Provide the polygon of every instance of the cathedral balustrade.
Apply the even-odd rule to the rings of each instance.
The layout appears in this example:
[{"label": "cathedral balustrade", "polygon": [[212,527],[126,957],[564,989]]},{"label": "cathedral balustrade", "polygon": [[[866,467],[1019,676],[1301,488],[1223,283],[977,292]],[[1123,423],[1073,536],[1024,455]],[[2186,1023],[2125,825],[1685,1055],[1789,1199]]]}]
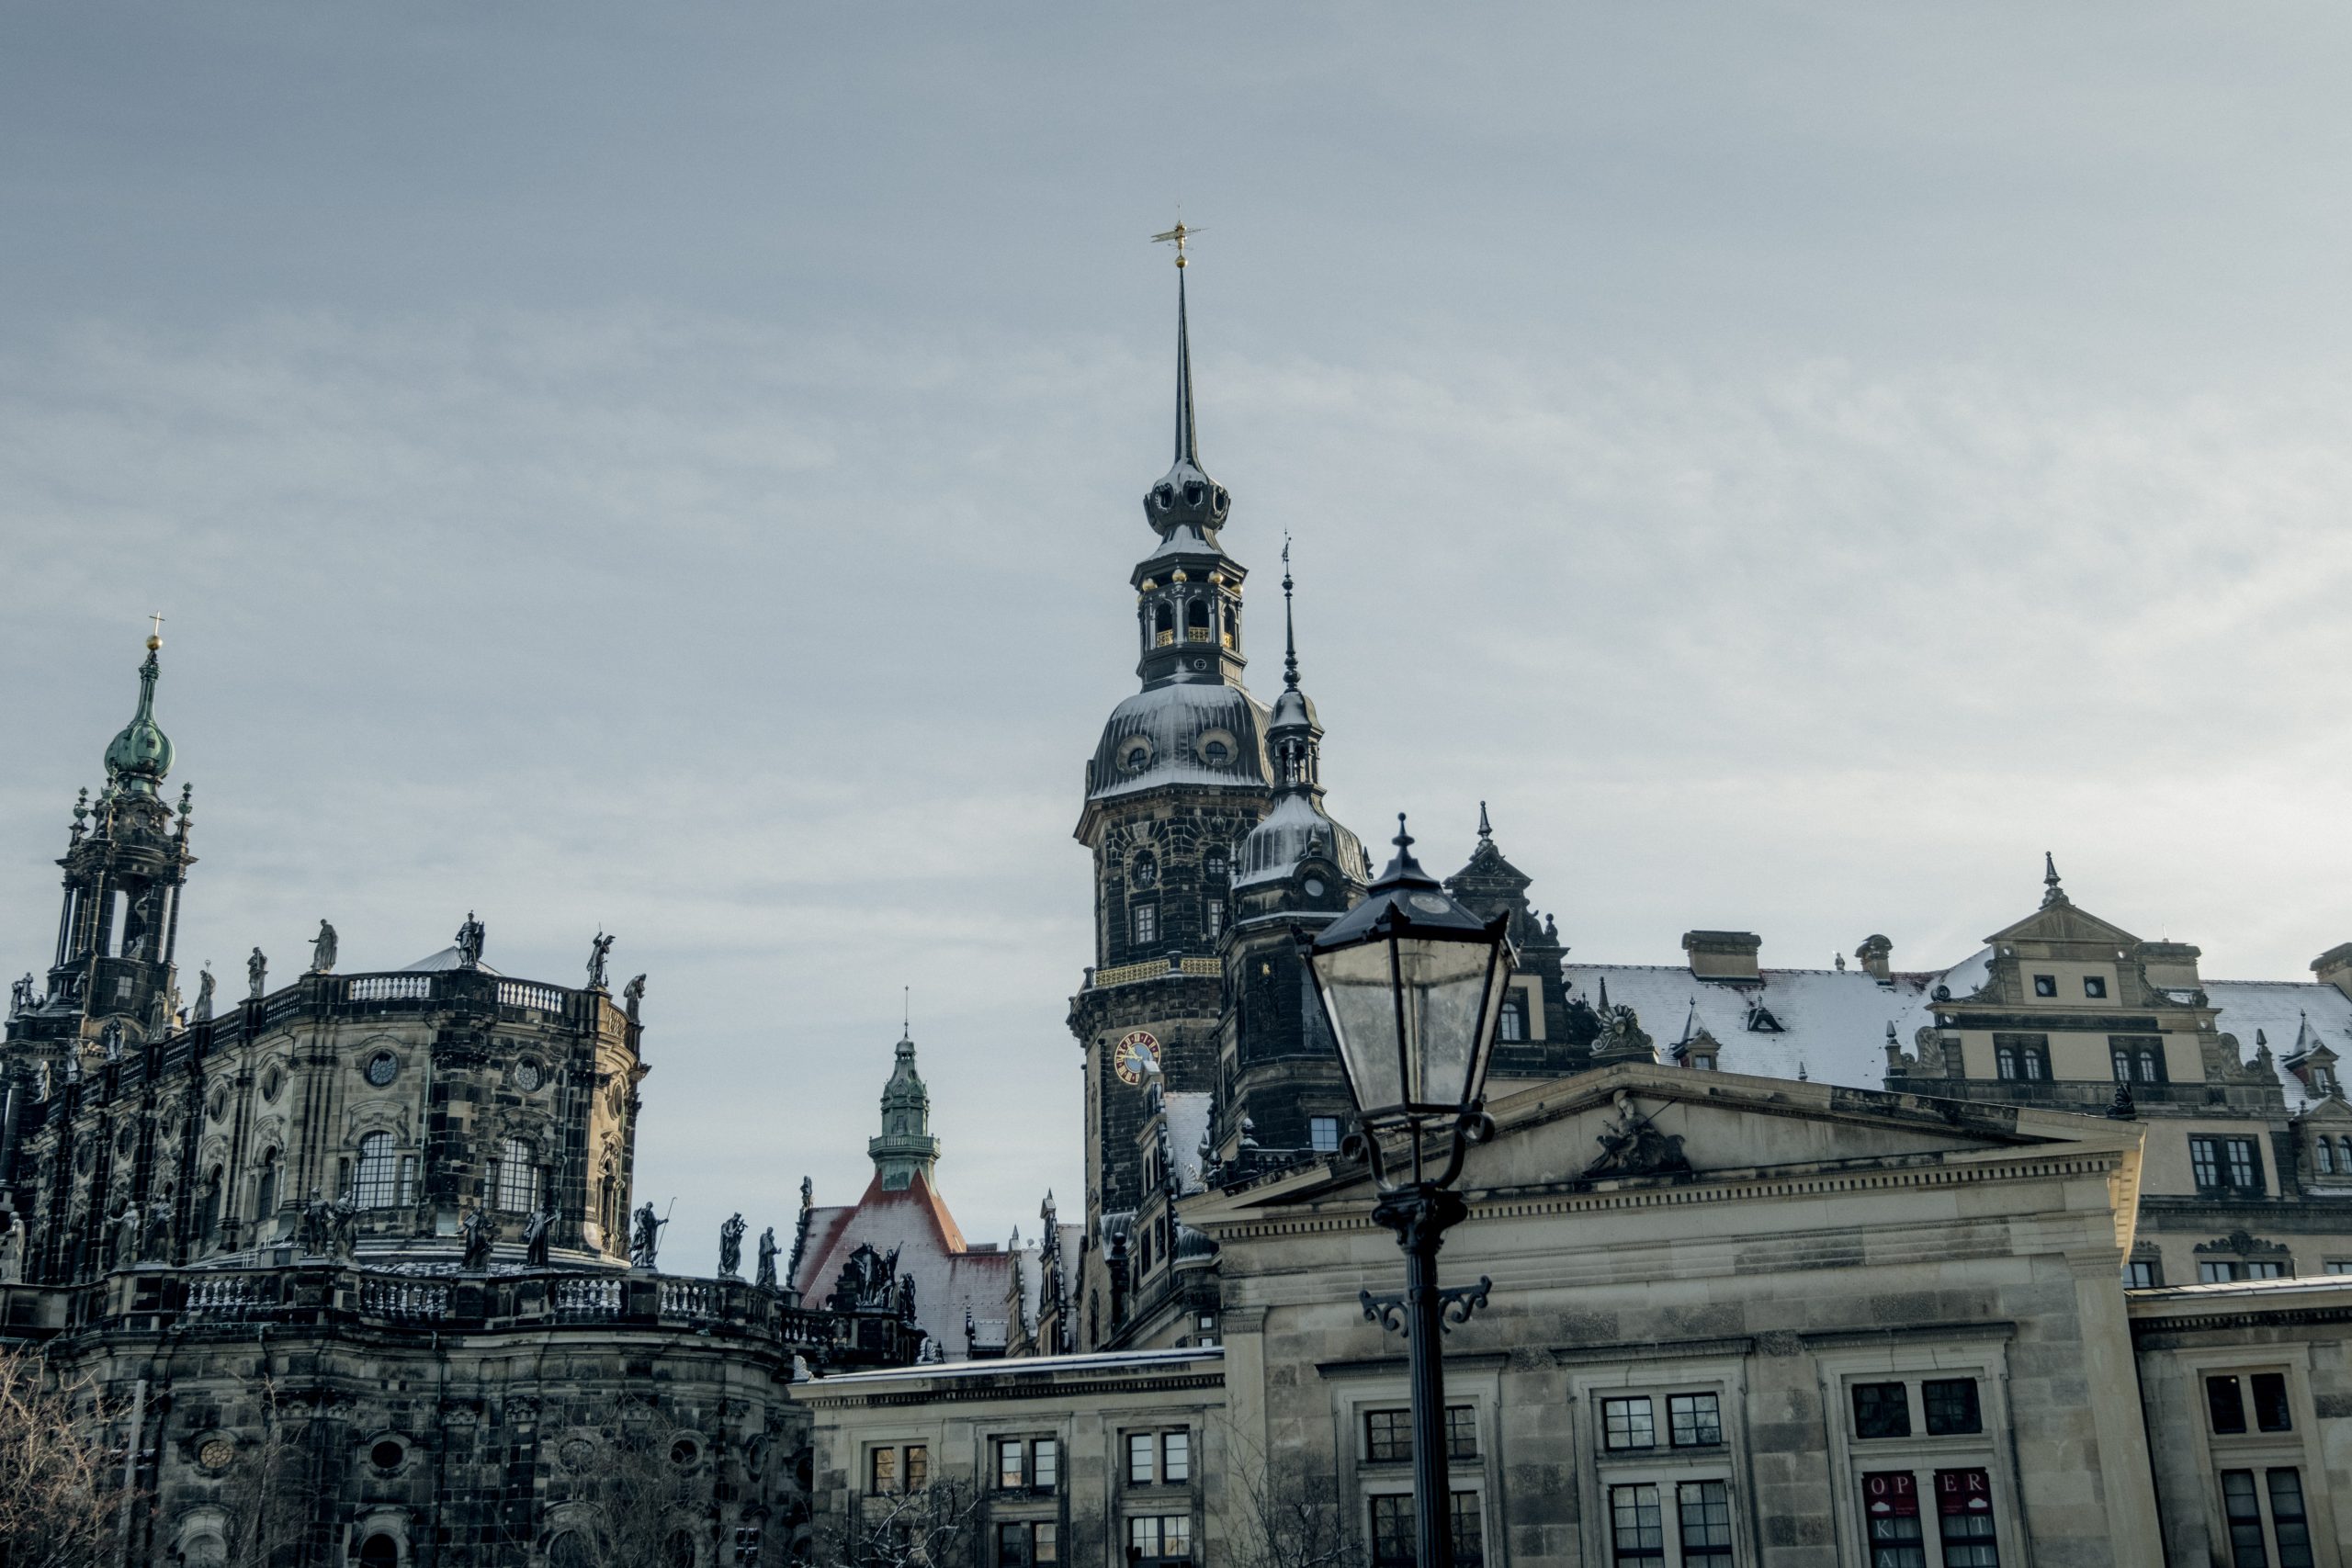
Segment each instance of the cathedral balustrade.
[{"label": "cathedral balustrade", "polygon": [[1172,957],[1092,970],[1089,989],[1099,989],[1164,977],[1172,973],[1196,977],[1221,978],[1223,972],[1221,962],[1214,957]]},{"label": "cathedral balustrade", "polygon": [[43,1339],[66,1332],[249,1330],[258,1325],[325,1329],[346,1325],[395,1330],[422,1326],[459,1332],[537,1331],[571,1325],[690,1331],[761,1341],[829,1363],[855,1341],[854,1326],[831,1311],[802,1307],[796,1296],[733,1280],[533,1269],[485,1274],[412,1272],[306,1259],[234,1269],[125,1269],[82,1286],[0,1286],[0,1338]]}]

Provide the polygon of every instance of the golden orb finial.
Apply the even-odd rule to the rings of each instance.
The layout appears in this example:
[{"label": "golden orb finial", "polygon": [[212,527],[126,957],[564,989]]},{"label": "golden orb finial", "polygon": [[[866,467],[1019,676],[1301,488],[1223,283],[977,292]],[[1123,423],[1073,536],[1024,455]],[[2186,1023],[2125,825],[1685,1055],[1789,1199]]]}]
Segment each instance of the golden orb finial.
[{"label": "golden orb finial", "polygon": [[149,651],[158,650],[162,645],[160,629],[164,618],[160,613],[151,615],[151,635],[146,640],[145,646]]},{"label": "golden orb finial", "polygon": [[1186,245],[1189,239],[1202,231],[1189,227],[1180,220],[1173,228],[1152,237],[1153,243],[1172,243],[1175,247],[1175,265],[1180,270],[1187,265]]}]

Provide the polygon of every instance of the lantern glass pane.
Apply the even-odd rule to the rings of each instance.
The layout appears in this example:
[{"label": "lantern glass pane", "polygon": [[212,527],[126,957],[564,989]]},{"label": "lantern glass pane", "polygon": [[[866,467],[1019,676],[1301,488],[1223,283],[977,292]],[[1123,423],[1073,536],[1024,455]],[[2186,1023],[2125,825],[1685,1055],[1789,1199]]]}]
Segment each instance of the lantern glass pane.
[{"label": "lantern glass pane", "polygon": [[1480,1031],[1493,948],[1487,942],[1407,938],[1397,942],[1399,973],[1407,993],[1406,1019],[1409,1038],[1403,1054],[1409,1073],[1407,1100],[1416,1103],[1452,1106],[1463,1104],[1474,1090]]},{"label": "lantern glass pane", "polygon": [[1315,952],[1310,961],[1359,1108],[1369,1112],[1398,1104],[1404,1100],[1407,1079],[1401,1069],[1388,942],[1374,941],[1338,950]]}]

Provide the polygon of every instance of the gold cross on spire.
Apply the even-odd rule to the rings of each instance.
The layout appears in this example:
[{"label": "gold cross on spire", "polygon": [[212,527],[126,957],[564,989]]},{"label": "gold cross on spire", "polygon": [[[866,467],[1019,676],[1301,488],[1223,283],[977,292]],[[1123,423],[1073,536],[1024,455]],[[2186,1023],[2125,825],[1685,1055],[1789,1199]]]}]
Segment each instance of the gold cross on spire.
[{"label": "gold cross on spire", "polygon": [[1153,243],[1172,243],[1175,247],[1175,265],[1181,269],[1186,265],[1186,245],[1189,238],[1202,231],[1189,227],[1180,220],[1173,228],[1152,237]]},{"label": "gold cross on spire", "polygon": [[161,647],[160,628],[165,617],[160,613],[151,614],[151,635],[147,645],[151,650]]}]

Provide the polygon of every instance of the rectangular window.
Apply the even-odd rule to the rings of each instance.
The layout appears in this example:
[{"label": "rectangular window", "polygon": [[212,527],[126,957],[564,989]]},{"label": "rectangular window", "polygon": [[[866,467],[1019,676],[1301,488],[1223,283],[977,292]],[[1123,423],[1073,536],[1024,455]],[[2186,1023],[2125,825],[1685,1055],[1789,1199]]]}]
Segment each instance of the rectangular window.
[{"label": "rectangular window", "polygon": [[1851,1389],[1856,1436],[1860,1438],[1906,1438],[1912,1434],[1906,1385],[1901,1382],[1859,1383]]},{"label": "rectangular window", "polygon": [[1723,1481],[1681,1482],[1676,1488],[1682,1568],[1730,1568],[1733,1563],[1731,1525],[1727,1483]]},{"label": "rectangular window", "polygon": [[1475,1406],[1464,1404],[1448,1406],[1446,1412],[1446,1428],[1449,1459],[1476,1458],[1478,1452]]},{"label": "rectangular window", "polygon": [[2054,998],[2057,993],[2056,980],[2053,975],[2035,975],[2032,979],[2034,996],[2041,998]]},{"label": "rectangular window", "polygon": [[1003,1438],[995,1442],[997,1487],[1001,1490],[1020,1490],[1026,1486],[1025,1444],[1020,1438]]},{"label": "rectangular window", "polygon": [[1026,1568],[1034,1562],[1030,1527],[1027,1523],[1000,1523],[996,1528],[997,1545],[996,1561],[1000,1568]]},{"label": "rectangular window", "polygon": [[1213,940],[1219,936],[1224,926],[1225,907],[1221,899],[1212,897],[1204,902],[1204,927],[1207,936]]},{"label": "rectangular window", "polygon": [[1160,1480],[1164,1483],[1172,1483],[1187,1482],[1190,1476],[1190,1458],[1189,1431],[1171,1431],[1162,1435]]},{"label": "rectangular window", "polygon": [[1977,1383],[1974,1379],[1925,1380],[1921,1387],[1926,1429],[1930,1437],[1981,1433],[1982,1427]]},{"label": "rectangular window", "polygon": [[1862,1478],[1866,1538],[1870,1568],[1928,1568],[1916,1477],[1909,1472],[1865,1473]]},{"label": "rectangular window", "polygon": [[2160,1264],[2154,1259],[2134,1259],[2126,1266],[2124,1281],[2127,1288],[2139,1289],[2157,1288],[2161,1283]]},{"label": "rectangular window", "polygon": [[1403,1495],[1379,1495],[1371,1498],[1373,1560],[1377,1568],[1408,1568],[1416,1562],[1417,1549],[1411,1496]]},{"label": "rectangular window", "polygon": [[2249,1260],[2244,1264],[2239,1278],[2253,1280],[2278,1279],[2283,1277],[2285,1271],[2283,1263],[2274,1259],[2263,1260]]},{"label": "rectangular window", "polygon": [[2005,1081],[2018,1079],[2021,1075],[2018,1065],[2017,1047],[2006,1044],[1996,1044],[1995,1048],[1997,1077]]},{"label": "rectangular window", "polygon": [[1474,1491],[1452,1491],[1449,1496],[1449,1514],[1453,1550],[1456,1568],[1479,1568],[1483,1562],[1483,1533],[1478,1495]]},{"label": "rectangular window", "polygon": [[2287,1432],[2292,1428],[2285,1374],[2274,1372],[2256,1372],[2249,1379],[2256,1426],[2262,1432]]},{"label": "rectangular window", "polygon": [[897,1489],[898,1469],[898,1451],[891,1448],[878,1448],[872,1450],[869,1457],[869,1492],[877,1495],[890,1493]]},{"label": "rectangular window", "polygon": [[1035,1439],[1032,1446],[1030,1472],[1032,1489],[1042,1492],[1052,1492],[1058,1484],[1058,1456],[1057,1440],[1049,1438]]},{"label": "rectangular window", "polygon": [[2105,998],[2108,994],[2108,987],[2106,979],[2102,976],[2087,976],[2083,978],[2084,996],[2092,998]]},{"label": "rectangular window", "polygon": [[903,1466],[906,1488],[910,1492],[922,1489],[928,1482],[927,1445],[910,1445],[903,1450]]},{"label": "rectangular window", "polygon": [[2352,1274],[2352,1258],[2327,1259],[2324,1265],[2324,1272],[2330,1275],[2342,1275]]},{"label": "rectangular window", "polygon": [[2243,1265],[2233,1260],[2203,1260],[2199,1263],[2199,1283],[2229,1282],[2245,1278]]},{"label": "rectangular window", "polygon": [[2219,1189],[2221,1182],[2218,1141],[2209,1137],[2191,1137],[2189,1141],[2193,1178],[2196,1185],[2201,1191]]},{"label": "rectangular window", "polygon": [[1499,1009],[1497,1037],[1498,1041],[1509,1043],[1523,1042],[1527,1038],[1525,1004],[1515,991],[1504,999]]},{"label": "rectangular window", "polygon": [[2261,1186],[2254,1140],[2247,1138],[2229,1138],[2222,1140],[2229,1184],[2241,1190],[2255,1191],[2261,1190]]},{"label": "rectangular window", "polygon": [[1341,1139],[1340,1121],[1337,1117],[1317,1116],[1309,1118],[1310,1148],[1314,1153],[1330,1154],[1339,1152]]},{"label": "rectangular window", "polygon": [[1387,1462],[1409,1460],[1411,1456],[1411,1440],[1408,1411],[1400,1409],[1378,1409],[1366,1412],[1366,1460],[1372,1462]]},{"label": "rectangular window", "polygon": [[1058,1527],[1056,1521],[1037,1521],[1031,1526],[1034,1547],[1034,1561],[1039,1564],[1058,1562]]},{"label": "rectangular window", "polygon": [[1679,1448],[1720,1445],[1723,1441],[1718,1395],[1709,1393],[1668,1396],[1670,1445]]},{"label": "rectangular window", "polygon": [[2047,1035],[1996,1034],[1994,1038],[1996,1076],[2004,1080],[2019,1081],[2046,1081],[2052,1077]]},{"label": "rectangular window", "polygon": [[2143,1084],[2162,1084],[2168,1081],[2161,1036],[2109,1035],[2109,1044],[2117,1080]]},{"label": "rectangular window", "polygon": [[1158,941],[1157,919],[1157,906],[1152,904],[1138,904],[1131,911],[1131,941],[1137,945],[1148,944]]},{"label": "rectangular window", "polygon": [[1612,1552],[1614,1564],[1663,1564],[1665,1556],[1663,1517],[1659,1485],[1646,1483],[1610,1487]]},{"label": "rectangular window", "polygon": [[2260,1504],[2253,1471],[2225,1471],[2221,1473],[2225,1511],[2232,1551],[2232,1568],[2269,1568]]},{"label": "rectangular window", "polygon": [[1131,1485],[1148,1485],[1154,1481],[1154,1440],[1151,1433],[1130,1433],[1128,1437],[1128,1481]]},{"label": "rectangular window", "polygon": [[2298,1471],[2291,1468],[2271,1468],[2266,1473],[2275,1540],[2281,1568],[2312,1568],[2313,1561],[2308,1519]]},{"label": "rectangular window", "polygon": [[1646,1396],[1603,1399],[1604,1446],[1611,1450],[1650,1449],[1657,1445],[1652,1401]]},{"label": "rectangular window", "polygon": [[2210,1427],[2214,1434],[2230,1435],[2245,1433],[2247,1427],[2240,1380],[2234,1376],[2210,1376],[2205,1380]]},{"label": "rectangular window", "polygon": [[1988,1472],[1982,1469],[1938,1471],[1935,1477],[1943,1568],[1999,1568],[1998,1548]]}]

